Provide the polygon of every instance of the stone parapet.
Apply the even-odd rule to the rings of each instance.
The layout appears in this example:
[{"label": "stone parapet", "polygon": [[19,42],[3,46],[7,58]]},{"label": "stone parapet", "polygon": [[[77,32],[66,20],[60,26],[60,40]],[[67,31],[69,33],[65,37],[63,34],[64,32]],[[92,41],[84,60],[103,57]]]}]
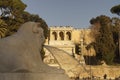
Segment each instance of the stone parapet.
[{"label": "stone parapet", "polygon": [[50,30],[72,30],[75,29],[71,26],[50,26]]},{"label": "stone parapet", "polygon": [[73,45],[75,44],[71,41],[51,41],[50,40],[49,45]]}]

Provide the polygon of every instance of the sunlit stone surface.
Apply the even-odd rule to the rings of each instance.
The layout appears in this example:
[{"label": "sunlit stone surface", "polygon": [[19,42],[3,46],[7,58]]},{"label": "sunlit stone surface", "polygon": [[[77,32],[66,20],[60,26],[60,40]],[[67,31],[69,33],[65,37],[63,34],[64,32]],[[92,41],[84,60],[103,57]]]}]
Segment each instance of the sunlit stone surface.
[{"label": "sunlit stone surface", "polygon": [[82,80],[84,78],[88,78],[88,77],[92,79],[90,80],[92,80],[93,75],[95,79],[96,80],[98,79],[103,80],[104,78],[105,73],[107,75],[107,79],[111,79],[114,80],[116,78],[120,77],[120,66],[109,66],[104,63],[102,65],[98,65],[94,66],[90,65],[81,64],[75,59],[70,55],[68,54],[70,53],[65,52],[65,51],[52,46],[45,46],[46,49],[50,51],[50,52],[55,58],[60,66],[58,66],[65,70],[66,74],[70,77],[74,78],[78,77]]},{"label": "sunlit stone surface", "polygon": [[45,45],[47,46],[44,46],[45,48],[51,52],[51,53],[55,58],[62,69],[64,69],[67,75],[72,78],[79,77],[79,75],[85,73],[88,77],[89,73],[86,69],[85,66],[81,64],[74,58],[68,53],[63,50],[59,49],[55,47],[49,46]]}]

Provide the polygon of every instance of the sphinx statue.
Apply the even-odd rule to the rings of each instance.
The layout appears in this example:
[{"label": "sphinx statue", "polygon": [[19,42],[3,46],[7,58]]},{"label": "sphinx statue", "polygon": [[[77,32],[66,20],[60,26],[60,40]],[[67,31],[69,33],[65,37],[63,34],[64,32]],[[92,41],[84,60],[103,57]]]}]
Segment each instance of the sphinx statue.
[{"label": "sphinx statue", "polygon": [[[39,74],[43,73],[48,75],[50,77],[46,77],[46,75],[38,75],[42,77],[42,80],[70,80],[68,76],[64,73],[64,70],[51,67],[47,66],[49,65],[44,64],[42,60],[40,50],[41,52],[42,46],[45,40],[43,30],[40,26],[40,23],[32,22],[27,22],[23,24],[16,33],[12,35],[5,38],[0,39],[0,73],[32,73],[39,73]],[[52,75],[53,74],[55,75]]]}]

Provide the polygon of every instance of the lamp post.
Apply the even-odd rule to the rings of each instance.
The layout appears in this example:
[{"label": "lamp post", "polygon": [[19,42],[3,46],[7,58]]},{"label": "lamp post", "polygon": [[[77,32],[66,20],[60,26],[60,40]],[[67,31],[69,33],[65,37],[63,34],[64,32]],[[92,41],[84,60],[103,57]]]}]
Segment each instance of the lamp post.
[{"label": "lamp post", "polygon": [[90,48],[90,53],[88,54],[90,54],[89,58],[90,64],[89,62],[90,68],[90,79],[92,80],[92,76],[91,67],[91,56],[90,58],[91,54],[91,50]]},{"label": "lamp post", "polygon": [[118,52],[120,58],[120,25],[118,28],[119,32],[118,33]]}]

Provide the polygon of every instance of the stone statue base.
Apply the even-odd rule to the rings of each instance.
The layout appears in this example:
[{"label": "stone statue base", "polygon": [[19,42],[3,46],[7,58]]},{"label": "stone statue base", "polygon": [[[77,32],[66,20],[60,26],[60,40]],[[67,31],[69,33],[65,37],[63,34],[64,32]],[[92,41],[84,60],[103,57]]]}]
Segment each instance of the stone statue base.
[{"label": "stone statue base", "polygon": [[71,80],[73,79],[69,79],[67,75],[63,74],[56,74],[52,73],[54,74],[46,73],[0,73],[0,80]]}]

